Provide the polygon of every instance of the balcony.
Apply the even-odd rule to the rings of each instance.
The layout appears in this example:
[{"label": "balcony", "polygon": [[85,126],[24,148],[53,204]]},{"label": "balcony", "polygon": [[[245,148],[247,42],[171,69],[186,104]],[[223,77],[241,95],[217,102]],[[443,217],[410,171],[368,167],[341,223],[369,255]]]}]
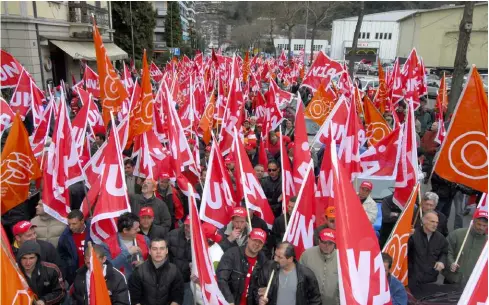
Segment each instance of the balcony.
[{"label": "balcony", "polygon": [[93,24],[91,16],[93,14],[97,24],[100,27],[104,27],[109,28],[110,26],[109,14],[107,9],[101,8],[91,5],[90,5],[83,1],[77,3],[69,0],[68,5],[69,10],[68,15],[68,20],[70,23]]},{"label": "balcony", "polygon": [[167,9],[159,9],[158,7],[157,12],[157,16],[166,16],[167,14]]}]

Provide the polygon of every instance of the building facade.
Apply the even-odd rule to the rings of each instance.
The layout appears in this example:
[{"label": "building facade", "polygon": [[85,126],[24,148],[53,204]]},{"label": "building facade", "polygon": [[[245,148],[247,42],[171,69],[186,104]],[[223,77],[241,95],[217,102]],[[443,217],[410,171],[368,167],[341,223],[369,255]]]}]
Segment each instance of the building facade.
[{"label": "building facade", "polygon": [[331,57],[336,60],[350,60],[359,61],[363,59],[376,61],[379,56],[382,62],[395,60],[397,50],[398,42],[400,38],[399,31],[399,20],[415,12],[415,10],[403,10],[401,11],[394,11],[365,15],[361,27],[358,39],[357,50],[356,54],[351,53],[353,39],[358,17],[351,17],[335,20],[333,22],[332,28],[331,51]]},{"label": "building facade", "polygon": [[[291,43],[292,51],[293,55],[295,56],[299,55],[302,48],[306,54],[310,56],[311,44],[312,40],[310,39],[305,40],[305,46],[304,43],[304,39],[291,39]],[[279,55],[283,49],[288,55],[289,43],[288,38],[280,37],[274,39],[274,45]],[[314,39],[313,52],[316,53],[323,50],[326,54],[329,50],[329,44],[328,40],[322,40]]]},{"label": "building facade", "polygon": [[80,60],[85,60],[91,66],[96,68],[96,62],[95,49],[93,44],[92,23],[91,16],[94,15],[110,59],[115,60],[120,60],[128,57],[127,53],[113,43],[113,33],[110,1],[4,1],[0,4],[1,12],[1,47],[15,57],[33,77],[39,87],[47,90],[47,84],[59,85],[61,79],[71,83],[71,74],[78,81],[81,77]]},{"label": "building facade", "polygon": [[[166,42],[164,37],[165,29],[165,21],[167,16],[168,6],[169,1],[154,1],[153,6],[157,12],[156,25],[153,38],[155,51],[157,52],[166,51]],[[178,1],[179,8],[180,12],[180,18],[182,30],[182,39],[184,43],[190,41],[190,33],[191,29],[195,26],[195,3],[192,1]]]},{"label": "building facade", "polygon": [[[405,17],[399,21],[400,36],[404,38],[398,41],[398,47],[397,56],[402,57],[407,57],[414,46],[423,59],[426,67],[453,68],[454,64],[458,41],[460,24],[463,14],[464,6],[449,6],[440,8],[428,10],[418,11]],[[469,65],[474,64],[480,69],[488,69],[488,3],[483,3],[475,4],[474,8],[471,32],[467,55],[467,60]]]}]

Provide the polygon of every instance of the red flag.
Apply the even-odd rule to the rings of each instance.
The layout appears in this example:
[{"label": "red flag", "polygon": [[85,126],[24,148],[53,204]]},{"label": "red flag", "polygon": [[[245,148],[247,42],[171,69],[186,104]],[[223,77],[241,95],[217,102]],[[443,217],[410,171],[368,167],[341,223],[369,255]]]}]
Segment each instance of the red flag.
[{"label": "red flag", "polygon": [[274,215],[259,181],[256,177],[253,167],[248,157],[243,144],[235,129],[234,153],[236,164],[235,172],[237,181],[236,185],[237,189],[237,193],[236,198],[245,198],[246,207],[251,210],[256,211],[269,227],[270,230],[274,222]]},{"label": "red flag", "polygon": [[315,212],[316,218],[316,227],[317,227],[323,224],[325,219],[324,218],[325,210],[330,206],[335,206],[335,196],[333,188],[333,167],[331,159],[331,149],[327,147],[331,144],[325,146],[323,157],[317,183],[315,198],[316,206]]},{"label": "red flag", "polygon": [[315,190],[313,163],[312,160],[307,166],[305,174],[305,178],[299,190],[296,203],[290,217],[283,240],[291,243],[295,246],[296,256],[298,260],[300,257],[305,250],[313,246],[313,241],[315,221],[315,210],[314,206]]},{"label": "red flag", "polygon": [[131,92],[133,87],[134,87],[134,82],[132,78],[132,76],[128,68],[125,63],[124,61],[123,64],[123,82],[125,87],[128,92]]},{"label": "red flag", "polygon": [[267,168],[269,160],[268,159],[268,155],[265,148],[265,139],[263,139],[263,134],[261,138],[262,140],[258,146],[258,152],[259,164],[263,165],[265,169]]},{"label": "red flag", "polygon": [[331,143],[329,147],[332,158],[333,170],[333,188],[335,196],[336,226],[336,245],[338,253],[338,273],[341,304],[391,304],[390,292],[377,238],[372,226],[350,181],[350,176],[339,161],[336,155],[335,145]]},{"label": "red flag", "polygon": [[163,78],[163,74],[159,68],[158,68],[154,62],[152,62],[150,66],[150,74],[153,79],[157,82],[159,83]]},{"label": "red flag", "polygon": [[2,49],[1,51],[0,60],[1,64],[0,67],[0,88],[2,89],[6,88],[15,87],[17,84],[23,69],[22,65],[10,54]]},{"label": "red flag", "polygon": [[33,117],[33,122],[35,127],[37,127],[42,119],[43,109],[43,105],[46,100],[44,94],[44,92],[38,88],[36,84],[31,79],[30,90],[31,106],[31,110]]},{"label": "red flag", "polygon": [[200,210],[200,218],[204,221],[208,222],[219,228],[226,226],[229,222],[232,210],[235,205],[234,199],[231,191],[232,187],[227,169],[222,158],[222,155],[215,140],[212,145],[211,152],[209,158],[208,169],[204,186]]},{"label": "red flag", "polygon": [[275,103],[277,104],[279,109],[284,107],[289,104],[292,100],[294,96],[292,93],[284,91],[276,84],[275,80],[271,79],[269,89],[270,93],[274,99]]},{"label": "red flag", "polygon": [[[389,84],[390,92],[390,98],[393,104],[395,105],[401,100],[404,98],[403,87],[403,83],[402,76],[400,68],[399,59],[397,58],[394,64],[392,77],[391,84]],[[393,108],[392,112],[396,112],[394,110]]]},{"label": "red flag", "polygon": [[475,211],[474,210],[473,218],[486,217],[487,219],[488,215],[488,201],[487,194],[485,193],[483,193],[480,199]]},{"label": "red flag", "polygon": [[87,111],[88,113],[87,121],[88,121],[90,139],[93,141],[95,140],[95,133],[106,133],[106,128],[103,121],[102,117],[97,106],[94,102],[89,93],[81,88],[76,88],[78,93],[81,101],[83,105],[89,104]]},{"label": "red flag", "polygon": [[4,130],[8,129],[13,123],[15,116],[15,115],[10,107],[6,101],[1,97],[0,98],[0,135],[2,134]]},{"label": "red flag", "polygon": [[100,89],[99,78],[98,74],[93,71],[88,65],[85,65],[85,71],[83,76],[83,80],[85,84],[85,87],[87,92],[92,94],[96,99],[100,98]]},{"label": "red flag", "polygon": [[157,180],[161,173],[162,162],[169,163],[170,161],[170,152],[160,143],[153,130],[150,130],[139,136],[134,142],[133,154],[132,157],[138,156],[136,164],[134,168],[134,175],[136,176],[150,178]]},{"label": "red flag", "polygon": [[24,119],[31,107],[31,78],[27,71],[23,69],[18,80],[18,82],[14,92],[13,93],[9,104],[13,112],[15,113],[19,112],[20,116]]},{"label": "red flag", "polygon": [[[31,137],[31,146],[33,149],[33,151],[38,150],[43,151],[46,139],[49,133],[49,127],[51,126],[51,122],[55,106],[53,99],[48,104],[42,115],[42,119],[40,123],[34,131]],[[35,153],[36,157],[38,155]],[[42,165],[41,168],[42,170]]]},{"label": "red flag", "polygon": [[311,157],[309,149],[308,138],[304,114],[304,107],[300,99],[297,105],[295,119],[295,127],[294,150],[293,171],[294,185],[296,190],[299,190],[306,176],[305,175],[307,167],[311,160]]},{"label": "red flag", "polygon": [[415,48],[413,48],[408,57],[404,65],[403,70],[402,77],[401,77],[405,92],[404,95],[404,99],[409,102],[412,102],[415,110],[420,106],[419,98],[421,89],[422,81],[419,76],[419,69],[421,69],[418,56]]},{"label": "red flag", "polygon": [[283,136],[281,126],[280,128],[280,135],[279,139],[280,143],[280,158],[281,158],[280,162],[282,166],[281,170],[282,180],[282,188],[283,192],[282,203],[283,213],[286,213],[287,204],[293,196],[297,194],[294,182],[292,171],[292,167],[290,163],[290,160],[288,155],[287,150],[283,141]]},{"label": "red flag", "polygon": [[90,248],[90,267],[87,273],[88,280],[87,283],[87,296],[89,301],[89,305],[111,304],[109,293],[104,275],[104,269],[101,263],[92,247],[88,247]]},{"label": "red flag", "polygon": [[441,145],[443,141],[446,136],[446,131],[444,121],[444,115],[447,110],[448,104],[448,100],[446,83],[445,78],[445,72],[440,83],[440,87],[437,94],[436,107],[438,111],[436,114],[436,119],[438,123],[438,130],[435,139],[436,142]]},{"label": "red flag", "polygon": [[316,141],[324,145],[328,144],[330,140],[330,137],[335,140],[335,142],[339,144],[342,140],[345,134],[346,130],[346,125],[349,113],[345,98],[340,98],[331,111],[329,115],[316,136]]},{"label": "red flag", "polygon": [[333,77],[338,76],[342,73],[343,69],[340,63],[330,59],[322,50],[319,53],[304,79],[302,85],[310,88],[314,91],[316,91],[321,83],[326,87],[330,82]]},{"label": "red flag", "polygon": [[488,304],[489,299],[488,298],[488,254],[489,252],[488,247],[488,243],[486,242],[485,246],[475,266],[460,298],[458,305],[479,305]]}]

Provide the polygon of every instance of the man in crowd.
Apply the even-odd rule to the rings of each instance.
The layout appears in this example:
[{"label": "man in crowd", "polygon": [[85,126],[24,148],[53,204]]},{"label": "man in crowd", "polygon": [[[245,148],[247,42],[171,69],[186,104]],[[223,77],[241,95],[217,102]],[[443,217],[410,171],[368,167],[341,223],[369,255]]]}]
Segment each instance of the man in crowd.
[{"label": "man in crowd", "polygon": [[[104,276],[112,305],[130,305],[129,291],[126,279],[123,274],[108,261],[102,246],[93,243],[92,247],[95,254],[102,264],[104,269]],[[87,273],[90,268],[90,263],[91,255],[90,251],[86,251],[84,260],[85,260],[84,266],[77,270],[73,286],[72,300],[72,305],[84,305],[88,298],[86,280]]]},{"label": "man in crowd", "polygon": [[[432,192],[426,192],[422,199],[421,204],[421,209],[422,215],[416,209],[414,215],[415,219],[414,220],[414,228],[418,228],[422,225],[420,220],[425,213],[432,211],[438,214],[438,223],[437,230],[444,236],[448,236],[447,220],[446,216],[442,213],[435,211],[438,203],[439,198],[437,194]],[[416,217],[420,217],[417,220]]]},{"label": "man in crowd", "polygon": [[267,237],[266,232],[260,229],[253,229],[250,234],[249,239],[247,244],[239,247],[233,247],[224,253],[218,266],[216,271],[216,275],[219,288],[227,302],[231,305],[247,305],[248,293],[251,280],[257,274],[253,270],[258,270],[266,261],[266,255],[261,251],[266,241]]},{"label": "man in crowd", "polygon": [[[271,304],[289,305],[304,304],[318,305],[322,304],[318,282],[312,270],[296,260],[294,245],[288,242],[282,242],[277,245],[274,257],[274,260],[268,261],[258,273],[256,284],[253,284],[252,293],[254,298],[260,305]],[[269,295],[264,295],[273,269],[276,272],[270,286]]]},{"label": "man in crowd", "polygon": [[254,166],[255,176],[258,180],[260,182],[265,177],[265,173],[264,166],[260,164],[258,164]]},{"label": "man in crowd", "polygon": [[335,230],[336,226],[335,225],[336,218],[335,217],[335,208],[334,206],[330,206],[326,208],[325,213],[325,223],[318,227],[314,230],[314,244],[315,246],[319,245],[319,238],[320,232],[324,229],[328,228],[334,230]]},{"label": "man in crowd", "polygon": [[138,195],[130,196],[131,206],[131,211],[137,215],[138,215],[141,208],[146,207],[150,207],[153,209],[155,217],[154,222],[155,224],[160,225],[169,231],[172,223],[171,215],[166,204],[155,196],[156,186],[156,182],[152,179],[147,178],[144,182],[142,186],[142,194]]},{"label": "man in crowd", "polygon": [[428,109],[426,99],[422,98],[420,100],[420,107],[415,112],[415,117],[421,124],[420,137],[422,138],[423,137],[425,132],[432,124],[434,120],[434,116],[432,110]]},{"label": "man in crowd", "polygon": [[319,288],[321,295],[322,304],[339,304],[338,266],[337,257],[336,242],[335,237],[336,235],[334,230],[330,228],[325,228],[319,232],[319,245],[308,249],[301,256],[300,261],[303,265],[311,269],[314,273],[319,284]]},{"label": "man in crowd", "polygon": [[427,291],[425,284],[436,282],[439,274],[445,267],[447,263],[448,243],[446,239],[441,233],[437,231],[438,221],[438,214],[432,210],[423,214],[422,222],[422,226],[415,229],[415,233],[409,237],[408,244],[408,286],[415,297],[423,296]]},{"label": "man in crowd", "polygon": [[158,181],[157,194],[166,205],[171,216],[171,223],[174,224],[175,222],[175,212],[173,200],[173,190],[171,185],[170,184],[170,176],[167,172],[162,172],[160,176]]},{"label": "man in crowd", "polygon": [[66,225],[61,222],[50,215],[45,213],[43,204],[40,199],[36,207],[36,215],[31,221],[32,227],[34,227],[37,236],[37,240],[42,240],[50,243],[55,247],[57,247],[58,241],[62,233],[65,229]]},{"label": "man in crowd", "polygon": [[290,219],[290,216],[294,208],[297,198],[296,196],[295,196],[290,198],[290,199],[287,203],[287,208],[286,215],[282,214],[279,217],[275,218],[273,226],[272,225],[271,235],[269,239],[270,243],[269,246],[270,250],[276,247],[276,245],[280,243],[283,239],[286,230],[285,221],[285,217],[287,217],[287,223]]},{"label": "man in crowd", "polygon": [[277,133],[272,130],[273,131],[270,131],[268,135],[269,143],[268,148],[268,152],[271,158],[278,160],[280,155],[280,142]]},{"label": "man in crowd", "polygon": [[377,217],[378,211],[377,203],[374,201],[370,195],[373,189],[373,184],[369,181],[363,181],[360,186],[358,194],[359,198],[371,224],[375,223]]},{"label": "man in crowd", "polygon": [[95,142],[92,144],[90,154],[91,152],[91,156],[95,155],[95,154],[98,150],[103,144],[105,142],[106,136],[104,133],[97,133],[95,136]]},{"label": "man in crowd", "polygon": [[[444,269],[443,273],[447,282],[465,285],[469,278],[485,245],[487,241],[488,219],[487,212],[481,211],[477,211],[474,217],[472,228],[461,228],[451,232],[448,236],[448,254],[447,258],[448,266]],[[455,261],[457,256],[460,251],[462,251],[459,259],[457,263]],[[467,236],[463,249],[461,248],[464,241],[465,236]]]},{"label": "man in crowd", "polygon": [[382,258],[388,283],[392,301],[392,305],[407,305],[408,301],[407,294],[403,284],[394,276],[391,275],[391,271],[393,259],[390,255],[386,253],[382,253]]},{"label": "man in crowd", "polygon": [[103,245],[107,259],[113,264],[111,265],[123,272],[127,279],[129,278],[133,271],[134,267],[142,264],[148,255],[148,247],[149,241],[144,235],[138,234],[140,227],[140,221],[138,216],[130,212],[126,212],[118,217],[117,224],[118,233],[109,237]]},{"label": "man in crowd", "polygon": [[69,284],[72,284],[75,276],[76,270],[84,265],[84,253],[87,242],[91,240],[90,235],[90,228],[89,221],[85,222],[83,213],[79,210],[73,210],[67,215],[68,225],[65,229],[60,237],[57,250],[61,259],[61,267],[64,275]]},{"label": "man in crowd", "polygon": [[33,240],[26,240],[20,247],[17,253],[17,262],[20,269],[31,290],[36,294],[37,300],[32,303],[35,305],[52,305],[61,304],[65,297],[65,292],[64,281],[60,270],[55,264],[49,263],[41,260],[41,248],[37,242]]},{"label": "man in crowd", "polygon": [[282,183],[281,179],[280,166],[276,161],[273,160],[268,163],[268,176],[261,180],[261,185],[270,205],[275,217],[279,217],[282,212],[282,202],[281,204],[282,196]]},{"label": "man in crowd", "polygon": [[393,201],[393,195],[389,195],[391,196],[384,197],[382,201],[382,225],[380,231],[380,236],[379,241],[381,248],[382,248],[389,237],[391,232],[393,229],[402,211]]},{"label": "man in crowd", "polygon": [[13,226],[12,231],[15,239],[12,248],[13,254],[16,256],[20,248],[26,241],[34,241],[38,243],[40,247],[40,259],[43,261],[54,264],[59,265],[60,261],[59,258],[53,245],[45,241],[37,239],[37,235],[35,230],[35,226],[28,221],[20,221]]},{"label": "man in crowd", "polygon": [[133,175],[135,163],[133,159],[128,158],[124,160],[124,164],[125,176],[128,193],[131,196],[137,194],[141,194],[141,187],[137,182],[137,177]]},{"label": "man in crowd", "polygon": [[192,261],[190,234],[190,219],[188,215],[182,227],[169,231],[166,238],[167,244],[169,261],[175,265],[181,274],[184,284],[184,294],[183,305],[189,305],[193,304],[193,299],[190,287],[190,273],[191,275],[190,264]]},{"label": "man in crowd", "polygon": [[233,247],[243,246],[248,240],[248,235],[252,228],[250,226],[247,220],[247,212],[246,208],[242,207],[234,207],[233,210],[230,223],[225,227],[220,230],[220,233],[223,238],[220,244],[224,252],[230,248]]},{"label": "man in crowd", "polygon": [[257,150],[257,146],[256,142],[250,142],[252,143],[248,143],[245,147],[247,154],[252,165],[254,168],[259,162],[259,156]]},{"label": "man in crowd", "polygon": [[164,238],[168,231],[164,228],[158,225],[154,224],[154,210],[150,207],[144,207],[139,211],[140,225],[140,231],[137,233],[144,235],[150,240],[157,238]]},{"label": "man in crowd", "polygon": [[149,305],[179,305],[183,304],[184,294],[184,283],[179,269],[172,263],[168,259],[168,251],[167,242],[163,239],[154,239],[150,245],[150,258],[135,269],[134,273],[129,280],[129,289],[132,304]]}]

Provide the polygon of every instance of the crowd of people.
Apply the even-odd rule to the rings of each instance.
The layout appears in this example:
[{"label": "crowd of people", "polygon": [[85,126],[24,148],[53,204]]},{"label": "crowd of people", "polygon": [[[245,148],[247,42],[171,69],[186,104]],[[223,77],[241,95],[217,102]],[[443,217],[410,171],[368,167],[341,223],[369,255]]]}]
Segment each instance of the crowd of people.
[{"label": "crowd of people", "polygon": [[[314,231],[314,245],[297,258],[293,244],[283,241],[287,222],[298,198],[294,197],[287,203],[284,215],[282,205],[281,149],[277,130],[270,131],[266,140],[262,139],[262,127],[253,114],[253,96],[249,95],[247,119],[243,122],[242,133],[246,140],[246,151],[276,219],[271,229],[256,213],[243,207],[235,207],[227,225],[220,229],[208,223],[202,224],[219,287],[228,304],[280,304],[340,304],[335,225],[335,210],[333,206],[326,207],[321,224]],[[139,304],[143,305],[164,304],[179,305],[202,304],[202,288],[193,272],[188,199],[171,181],[169,173],[163,173],[155,179],[134,176],[135,159],[125,150],[124,166],[127,189],[131,212],[120,215],[116,221],[118,234],[109,237],[103,244],[94,244],[93,249],[104,267],[104,275],[112,304]],[[474,215],[474,224],[470,228],[464,227],[463,220],[466,205],[479,199],[480,193],[445,180],[434,173],[430,182],[428,174],[425,182],[431,184],[432,191],[424,192],[420,198],[408,244],[408,265],[409,285],[407,290],[399,280],[391,275],[392,257],[383,252],[382,257],[390,289],[393,305],[407,305],[409,292],[415,297],[425,296],[437,290],[430,284],[441,281],[461,288],[465,285],[487,240],[487,215]],[[79,210],[86,192],[83,182],[70,186],[71,209],[65,225],[46,213],[38,191],[34,191],[27,201],[2,216],[2,223],[12,243],[12,250],[17,259],[18,265],[33,292],[38,296],[35,305],[72,304],[88,304],[87,275],[90,265],[90,256],[86,248],[91,239],[90,220]],[[390,196],[383,198],[380,212],[372,194],[375,185],[370,181],[363,181],[359,187],[358,196],[368,218],[373,225],[378,215],[382,213],[382,224],[379,234],[379,247],[384,245],[402,212]],[[433,158],[439,146],[434,140],[437,129],[433,111],[427,108],[426,100],[421,100],[421,105],[416,114],[418,156],[424,172],[431,173]],[[198,145],[200,150],[201,178],[195,188],[202,198],[211,148],[202,141],[188,138],[189,146]],[[282,131],[288,158],[293,164],[294,128],[294,111],[286,110]],[[311,98],[311,93],[294,83],[290,90],[294,93],[299,92],[303,103],[307,105]],[[223,159],[235,186],[235,160],[229,156]],[[267,164],[260,163],[258,151],[263,142],[268,140]],[[317,175],[325,148],[311,152]],[[106,134],[98,133],[90,154],[94,154],[106,140]],[[453,230],[447,226],[453,202],[455,206],[455,224]],[[404,120],[406,108],[402,101],[395,110],[399,119]],[[71,112],[77,110],[76,96],[69,100]],[[384,116],[391,123],[392,115],[387,111]]]}]

